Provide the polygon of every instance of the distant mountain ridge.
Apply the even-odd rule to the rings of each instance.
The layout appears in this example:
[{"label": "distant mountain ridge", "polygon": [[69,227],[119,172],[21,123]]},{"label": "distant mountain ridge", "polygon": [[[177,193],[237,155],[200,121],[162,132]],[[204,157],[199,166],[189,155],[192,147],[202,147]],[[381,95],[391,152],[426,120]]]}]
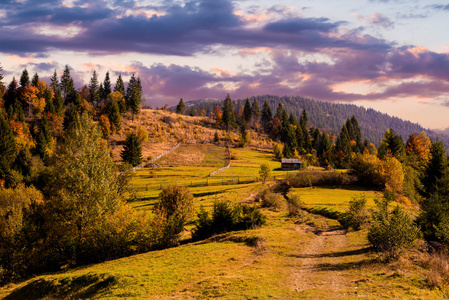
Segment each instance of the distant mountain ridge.
[{"label": "distant mountain ridge", "polygon": [[[418,124],[382,113],[370,108],[369,109],[351,104],[338,104],[318,101],[297,96],[287,96],[262,95],[249,98],[251,102],[255,99],[259,102],[259,107],[261,107],[266,99],[274,115],[279,103],[282,103],[288,114],[292,113],[299,120],[300,115],[305,108],[309,118],[309,125],[314,126],[331,134],[337,136],[346,120],[354,115],[357,119],[362,132],[363,139],[367,139],[371,142],[378,146],[386,130],[390,128],[402,136],[405,143],[411,133],[424,131],[434,141],[438,136],[443,142],[448,150],[449,146],[449,136],[438,134],[430,129],[426,129]],[[222,106],[222,100],[208,99],[200,99],[186,102],[187,109],[197,111],[204,109],[208,116],[212,113],[214,106]],[[245,99],[234,100],[236,106],[239,111],[244,107]]]}]

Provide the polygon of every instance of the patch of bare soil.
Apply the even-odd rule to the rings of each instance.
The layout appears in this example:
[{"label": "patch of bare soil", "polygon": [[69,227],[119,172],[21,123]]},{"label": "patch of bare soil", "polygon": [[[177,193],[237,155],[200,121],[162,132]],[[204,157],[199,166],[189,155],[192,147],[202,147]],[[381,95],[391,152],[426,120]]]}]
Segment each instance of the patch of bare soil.
[{"label": "patch of bare soil", "polygon": [[333,294],[332,298],[345,297],[345,291],[347,291],[349,286],[355,286],[352,276],[348,276],[348,272],[360,264],[366,258],[362,255],[365,251],[362,247],[351,251],[352,247],[348,247],[350,242],[348,238],[345,230],[338,228],[328,228],[324,230],[319,230],[313,227],[297,227],[297,231],[304,235],[305,232],[310,238],[309,242],[307,243],[293,255],[294,268],[291,276],[292,282],[292,287],[296,292],[305,293],[311,292],[318,294]]}]

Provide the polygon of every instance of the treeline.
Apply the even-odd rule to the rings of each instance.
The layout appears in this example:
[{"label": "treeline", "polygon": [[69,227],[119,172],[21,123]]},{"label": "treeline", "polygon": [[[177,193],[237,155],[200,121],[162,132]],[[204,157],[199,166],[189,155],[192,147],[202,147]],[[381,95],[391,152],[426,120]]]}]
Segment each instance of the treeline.
[{"label": "treeline", "polygon": [[[121,129],[121,117],[125,114],[135,115],[139,113],[142,94],[140,79],[133,74],[126,86],[120,74],[113,88],[108,72],[101,83],[95,70],[88,85],[76,89],[68,66],[66,66],[60,79],[55,71],[48,84],[36,74],[30,79],[27,69],[23,70],[18,81],[14,78],[7,86],[3,81],[3,73],[0,67],[0,282],[7,281],[47,271],[119,257],[169,245],[176,242],[179,236],[172,230],[167,238],[163,232],[169,228],[167,219],[172,213],[160,209],[160,214],[154,217],[137,213],[124,203],[128,194],[128,176],[126,172],[119,172],[127,168],[126,164],[115,164],[111,157],[111,151],[105,138]],[[134,159],[141,156],[135,148],[137,132],[129,135],[130,144],[121,152],[125,162],[136,163]]]},{"label": "treeline", "polygon": [[[295,118],[299,119],[302,113],[302,110],[306,109],[309,119],[310,125],[316,127],[330,135],[338,136],[342,125],[348,118],[355,116],[358,120],[362,135],[368,140],[378,146],[386,130],[393,127],[399,135],[406,137],[411,133],[424,131],[433,141],[438,137],[433,131],[427,130],[418,124],[407,121],[381,113],[373,109],[368,109],[354,105],[348,104],[335,104],[327,102],[322,102],[297,96],[284,96],[263,95],[249,98],[251,102],[256,99],[260,108],[266,100],[273,112],[281,103],[289,116],[291,112]],[[222,101],[204,100],[188,101],[185,113],[194,115],[198,114],[203,110],[207,116],[213,116],[214,106],[221,106]],[[246,99],[234,101],[235,109],[239,112],[243,110]],[[447,148],[449,145],[449,140],[445,137],[439,136]]]}]

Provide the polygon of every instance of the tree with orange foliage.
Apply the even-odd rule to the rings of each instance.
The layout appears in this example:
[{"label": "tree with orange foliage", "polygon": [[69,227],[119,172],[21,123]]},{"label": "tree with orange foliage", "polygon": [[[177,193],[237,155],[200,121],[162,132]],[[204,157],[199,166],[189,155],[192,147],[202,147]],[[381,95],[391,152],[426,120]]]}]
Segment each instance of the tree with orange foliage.
[{"label": "tree with orange foliage", "polygon": [[222,112],[220,108],[221,107],[215,106],[213,111],[215,122],[216,120],[217,125],[221,126],[222,124]]}]

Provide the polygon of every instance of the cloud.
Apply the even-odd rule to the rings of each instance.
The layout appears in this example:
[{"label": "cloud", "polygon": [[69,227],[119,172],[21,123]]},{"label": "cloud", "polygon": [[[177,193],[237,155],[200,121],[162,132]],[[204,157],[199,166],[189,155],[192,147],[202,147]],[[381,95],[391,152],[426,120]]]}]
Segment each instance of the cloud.
[{"label": "cloud", "polygon": [[387,17],[382,14],[378,13],[376,13],[371,16],[371,24],[383,27],[384,28],[390,28],[394,27],[394,23]]},{"label": "cloud", "polygon": [[431,5],[427,6],[427,7],[437,10],[449,10],[449,4],[435,4]]}]

